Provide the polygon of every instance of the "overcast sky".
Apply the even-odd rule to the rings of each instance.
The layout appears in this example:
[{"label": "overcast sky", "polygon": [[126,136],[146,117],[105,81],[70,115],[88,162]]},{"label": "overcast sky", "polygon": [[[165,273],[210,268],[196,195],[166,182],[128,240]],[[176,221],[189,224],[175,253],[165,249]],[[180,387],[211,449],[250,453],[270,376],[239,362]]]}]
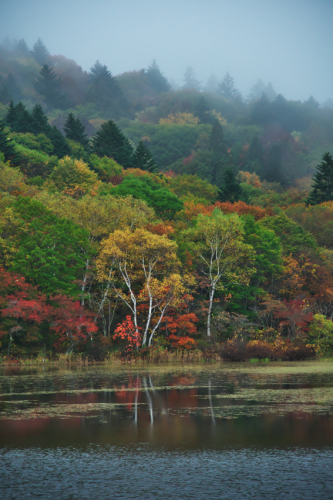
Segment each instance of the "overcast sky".
[{"label": "overcast sky", "polygon": [[152,0],[0,0],[0,37],[24,38],[30,48],[40,36],[52,55],[61,54],[75,61],[87,70],[98,60],[109,68],[114,75],[127,71],[146,68],[155,58],[165,76],[181,85],[184,72],[187,66],[193,66],[199,80],[205,82],[213,72],[220,80],[227,71],[234,77],[236,87],[246,96],[251,86],[260,77],[266,84],[271,81],[276,91],[289,99],[306,99],[311,95],[321,102],[333,96],[333,0],[170,0],[166,1]]}]

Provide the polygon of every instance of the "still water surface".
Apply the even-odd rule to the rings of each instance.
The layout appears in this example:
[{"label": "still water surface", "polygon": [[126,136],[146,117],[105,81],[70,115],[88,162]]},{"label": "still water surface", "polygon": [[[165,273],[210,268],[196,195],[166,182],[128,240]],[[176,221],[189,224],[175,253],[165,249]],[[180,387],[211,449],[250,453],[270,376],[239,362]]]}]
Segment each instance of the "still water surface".
[{"label": "still water surface", "polygon": [[66,369],[3,370],[0,375],[0,499],[7,499],[124,499],[333,499],[333,363],[308,363],[228,364],[205,366],[123,368],[107,367],[93,367]]}]

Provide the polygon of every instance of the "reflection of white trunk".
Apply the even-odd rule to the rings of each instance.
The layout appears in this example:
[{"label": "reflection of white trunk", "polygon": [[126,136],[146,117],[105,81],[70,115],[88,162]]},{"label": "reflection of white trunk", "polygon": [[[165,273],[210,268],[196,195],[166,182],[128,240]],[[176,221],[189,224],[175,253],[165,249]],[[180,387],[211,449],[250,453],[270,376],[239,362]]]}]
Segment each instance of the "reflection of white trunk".
[{"label": "reflection of white trunk", "polygon": [[135,400],[134,421],[134,422],[137,427],[138,417],[138,386],[139,378],[137,375],[136,388]]},{"label": "reflection of white trunk", "polygon": [[144,376],[143,380],[144,388],[145,388],[145,392],[146,394],[149,407],[151,421],[151,425],[153,425],[153,407],[152,400],[150,396],[149,392],[147,388],[146,378]]},{"label": "reflection of white trunk", "polygon": [[210,378],[208,384],[208,389],[209,403],[211,414],[212,422],[215,426],[215,417],[212,403],[211,390],[211,380]]}]

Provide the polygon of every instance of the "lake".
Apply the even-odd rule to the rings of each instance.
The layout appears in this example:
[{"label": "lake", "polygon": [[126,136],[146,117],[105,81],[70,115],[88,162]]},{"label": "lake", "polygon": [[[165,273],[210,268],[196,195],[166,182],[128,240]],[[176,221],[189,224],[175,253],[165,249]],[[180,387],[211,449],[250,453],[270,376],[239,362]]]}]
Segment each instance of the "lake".
[{"label": "lake", "polygon": [[0,372],[0,499],[55,499],[59,500],[154,499],[333,499],[333,362],[253,363],[170,366],[101,366],[62,368],[3,368]]}]

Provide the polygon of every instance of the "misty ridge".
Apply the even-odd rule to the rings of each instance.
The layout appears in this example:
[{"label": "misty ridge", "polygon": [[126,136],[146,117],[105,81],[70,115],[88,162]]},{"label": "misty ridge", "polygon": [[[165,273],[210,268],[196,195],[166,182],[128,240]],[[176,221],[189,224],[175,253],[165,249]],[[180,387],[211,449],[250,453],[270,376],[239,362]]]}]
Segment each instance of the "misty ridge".
[{"label": "misty ridge", "polygon": [[[51,55],[40,37],[30,49],[24,39],[16,40],[7,37],[0,46],[0,118],[6,122],[8,106],[21,107],[21,113],[29,113],[37,105],[42,107],[51,126],[65,135],[64,127],[69,114],[81,122],[88,141],[107,120],[114,120],[135,148],[141,140],[153,156],[160,172],[172,171],[176,174],[194,174],[213,184],[220,185],[226,168],[230,168],[236,173],[245,171],[254,174],[277,190],[290,187],[308,189],[317,164],[324,152],[332,150],[333,138],[333,99],[328,99],[320,105],[313,95],[303,102],[287,99],[276,91],[271,82],[265,83],[259,78],[254,82],[247,95],[241,95],[232,76],[227,71],[221,81],[213,73],[205,83],[199,80],[193,67],[185,66],[183,80],[181,84],[167,78],[154,59],[147,69],[128,71],[119,75],[112,75],[112,69],[97,60],[88,73],[73,60],[63,55]],[[219,163],[212,157],[211,138],[212,128],[217,121],[221,126],[221,142]],[[21,125],[8,124],[16,134],[32,132],[21,118]],[[60,157],[71,152],[66,146],[62,151],[47,151]],[[13,140],[25,142],[17,135]]]}]

